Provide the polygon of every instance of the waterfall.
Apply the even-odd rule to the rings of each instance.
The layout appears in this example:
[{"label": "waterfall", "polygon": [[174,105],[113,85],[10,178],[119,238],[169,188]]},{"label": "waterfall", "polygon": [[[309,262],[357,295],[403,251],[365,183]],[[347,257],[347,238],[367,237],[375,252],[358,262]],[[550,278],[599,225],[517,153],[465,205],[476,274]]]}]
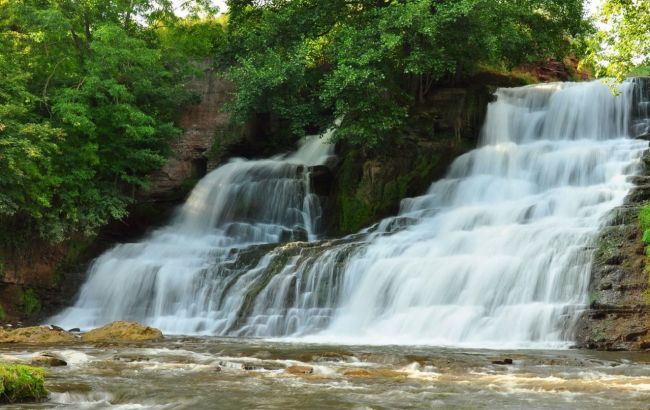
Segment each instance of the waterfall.
[{"label": "waterfall", "polygon": [[[172,333],[273,337],[299,337],[303,340],[352,343],[463,345],[479,347],[561,347],[570,343],[574,318],[588,303],[587,289],[593,241],[609,213],[622,202],[632,186],[627,177],[636,173],[646,142],[629,138],[647,129],[632,117],[639,105],[638,89],[632,81],[620,86],[618,95],[603,83],[556,83],[497,90],[496,101],[490,103],[479,147],[455,160],[445,178],[433,184],[424,196],[403,199],[399,214],[350,237],[317,241],[315,224],[319,210],[296,163],[321,163],[330,148],[317,144],[305,146],[294,157],[261,161],[234,161],[208,175],[200,182],[173,222],[139,243],[119,245],[96,260],[76,304],[53,319],[53,323],[71,327],[92,327],[114,319],[138,320]],[[311,239],[277,245],[283,235],[291,239]]]},{"label": "waterfall", "polygon": [[235,159],[205,176],[193,190],[170,224],[154,232],[142,242],[117,245],[94,261],[75,305],[55,317],[51,321],[67,326],[88,328],[114,320],[128,319],[149,323],[173,333],[218,333],[230,327],[229,319],[215,320],[215,308],[220,293],[230,289],[227,281],[222,280],[234,256],[251,245],[276,243],[292,240],[312,240],[316,238],[321,215],[321,209],[317,196],[311,192],[307,167],[324,163],[333,153],[333,145],[327,142],[331,136],[331,130],[324,135],[307,137],[297,152],[289,156],[255,161]]},{"label": "waterfall", "polygon": [[489,105],[480,147],[456,159],[446,178],[432,185],[425,196],[402,201],[401,215],[417,221],[404,230],[375,238],[344,271],[346,282],[342,290],[341,305],[330,326],[319,335],[326,340],[372,341],[378,343],[425,343],[490,347],[552,347],[566,345],[572,335],[572,325],[578,311],[588,304],[587,290],[592,252],[589,247],[610,211],[622,203],[631,186],[626,177],[636,172],[640,156],[648,143],[628,138],[632,109],[633,83],[620,86],[620,96],[615,97],[608,87],[599,82],[573,84],[548,84],[500,90],[496,93],[497,100]]}]

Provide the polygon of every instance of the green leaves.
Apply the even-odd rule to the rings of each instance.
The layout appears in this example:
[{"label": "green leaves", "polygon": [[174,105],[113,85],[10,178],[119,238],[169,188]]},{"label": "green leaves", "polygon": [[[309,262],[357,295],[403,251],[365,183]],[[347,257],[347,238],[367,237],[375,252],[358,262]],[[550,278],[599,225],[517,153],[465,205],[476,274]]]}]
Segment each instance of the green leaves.
[{"label": "green leaves", "polygon": [[[172,43],[177,32],[187,36],[185,29],[174,29],[184,22],[173,15],[171,0],[106,1],[86,0],[0,1],[0,222],[24,229],[23,236],[35,233],[53,241],[62,240],[75,232],[92,233],[110,220],[124,217],[133,188],[146,186],[145,175],[163,164],[167,150],[167,141],[181,132],[172,124],[175,113],[188,96],[182,89],[183,78],[189,71],[190,54],[182,54],[179,50],[164,56],[162,49]],[[198,0],[184,3],[197,13],[205,9],[209,2]],[[191,34],[208,36],[207,31],[195,31],[191,25]]]},{"label": "green leaves", "polygon": [[598,15],[603,26],[589,45],[590,54],[588,62],[596,68],[598,74],[611,76],[621,80],[629,75],[647,75],[650,71],[650,0],[605,0]]},{"label": "green leaves", "polygon": [[230,108],[238,120],[248,119],[258,113],[273,113],[288,121],[295,135],[303,135],[307,128],[330,126],[336,117],[343,119],[335,138],[371,145],[388,142],[397,135],[397,130],[409,121],[409,114],[425,99],[433,84],[471,74],[481,65],[508,67],[552,57],[564,57],[572,45],[572,39],[580,35],[586,27],[582,19],[582,2],[578,0],[503,0],[462,0],[450,1],[416,0],[403,1],[339,0],[322,1],[312,0],[288,1],[272,0],[263,2],[249,1],[230,1],[231,23],[228,34],[228,47],[220,54],[221,64],[237,87]]}]

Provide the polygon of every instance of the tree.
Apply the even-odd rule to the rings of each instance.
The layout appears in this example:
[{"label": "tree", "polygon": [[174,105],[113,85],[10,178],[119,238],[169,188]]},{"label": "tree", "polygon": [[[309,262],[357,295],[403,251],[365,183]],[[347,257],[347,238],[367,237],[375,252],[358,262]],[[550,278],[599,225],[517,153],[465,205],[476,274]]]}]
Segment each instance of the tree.
[{"label": "tree", "polygon": [[[146,174],[160,167],[166,158],[168,141],[180,133],[173,122],[176,111],[190,98],[183,90],[183,80],[191,70],[190,59],[204,56],[208,51],[206,44],[219,40],[206,30],[191,32],[199,41],[207,37],[197,57],[196,50],[168,52],[175,36],[187,36],[186,21],[175,16],[172,0],[44,0],[0,0],[0,225],[6,229],[11,225],[25,236],[37,234],[52,241],[62,240],[77,232],[91,234],[110,220],[124,217],[135,187],[146,187]],[[187,18],[200,25],[199,14],[210,11],[208,0],[195,0],[182,3],[194,14]]]},{"label": "tree", "polygon": [[611,76],[620,80],[631,74],[641,74],[646,75],[650,73],[650,0],[605,0],[598,15],[604,27],[595,35],[591,42],[589,63],[596,67],[597,74]]},{"label": "tree", "polygon": [[376,144],[386,141],[407,121],[414,106],[425,98],[434,83],[473,73],[483,63],[509,68],[522,63],[566,56],[572,45],[571,41],[585,30],[581,0],[505,0],[496,2],[491,0],[355,0],[241,1],[229,1],[231,13],[228,48],[221,53],[221,63],[237,86],[230,109],[241,121],[261,112],[271,112],[286,120],[295,135],[302,135],[309,126],[327,127],[337,118],[343,119],[335,137],[357,143]]}]

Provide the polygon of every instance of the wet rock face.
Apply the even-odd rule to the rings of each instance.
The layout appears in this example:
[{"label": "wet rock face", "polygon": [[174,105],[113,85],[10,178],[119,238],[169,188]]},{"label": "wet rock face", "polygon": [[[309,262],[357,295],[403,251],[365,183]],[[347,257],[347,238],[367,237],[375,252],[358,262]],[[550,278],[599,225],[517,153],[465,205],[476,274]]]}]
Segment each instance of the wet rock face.
[{"label": "wet rock face", "polygon": [[193,77],[189,83],[189,90],[196,94],[199,100],[197,104],[185,108],[181,114],[179,121],[181,127],[184,131],[182,136],[176,141],[171,144],[172,156],[162,168],[150,176],[150,189],[143,195],[156,199],[160,199],[183,195],[189,181],[200,179],[208,170],[208,152],[211,148],[218,130],[226,128],[229,121],[229,114],[224,113],[221,109],[233,90],[232,84],[218,77],[208,62],[198,63],[198,68],[203,71],[203,75]]},{"label": "wet rock face", "polygon": [[[610,223],[601,233],[597,241],[591,272],[591,280],[589,288],[589,307],[578,320],[576,331],[577,347],[603,350],[644,350],[650,347],[650,306],[648,302],[647,291],[648,287],[647,258],[642,240],[642,233],[638,223],[638,213],[642,203],[633,201],[637,196],[633,190],[628,197],[626,204],[616,210]],[[646,156],[650,156],[650,151],[646,151]]]}]

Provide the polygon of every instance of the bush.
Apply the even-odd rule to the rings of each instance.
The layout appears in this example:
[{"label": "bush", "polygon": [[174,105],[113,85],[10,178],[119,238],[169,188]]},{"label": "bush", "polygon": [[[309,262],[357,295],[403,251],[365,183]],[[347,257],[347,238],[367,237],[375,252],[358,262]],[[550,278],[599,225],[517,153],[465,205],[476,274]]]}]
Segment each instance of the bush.
[{"label": "bush", "polygon": [[650,229],[650,205],[646,205],[640,210],[639,215],[639,223],[641,228],[645,231],[649,229]]},{"label": "bush", "polygon": [[32,289],[27,289],[23,295],[23,304],[25,313],[29,316],[40,311],[41,307],[41,303],[35,293]]},{"label": "bush", "polygon": [[47,397],[47,392],[44,386],[44,369],[23,365],[12,365],[0,364],[0,403],[10,403],[30,401],[37,401]]},{"label": "bush", "polygon": [[646,245],[650,245],[650,205],[646,205],[639,211],[639,225],[643,232],[642,240]]}]

